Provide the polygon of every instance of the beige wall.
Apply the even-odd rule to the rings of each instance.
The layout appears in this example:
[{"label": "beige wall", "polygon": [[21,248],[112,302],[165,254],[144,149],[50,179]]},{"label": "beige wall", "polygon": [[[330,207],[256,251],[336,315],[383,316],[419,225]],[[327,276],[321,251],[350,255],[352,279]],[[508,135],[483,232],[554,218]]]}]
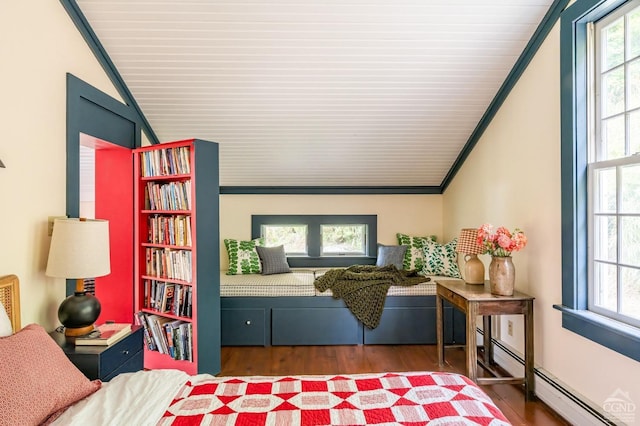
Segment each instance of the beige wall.
[{"label": "beige wall", "polygon": [[65,215],[66,181],[66,73],[69,72],[114,97],[120,98],[60,3],[52,0],[0,1],[0,92],[2,96],[0,111],[2,122],[0,145],[0,157],[7,167],[0,170],[0,234],[3,238],[0,253],[0,275],[16,273],[21,281],[22,307],[22,324],[37,322],[50,330],[58,324],[56,313],[57,307],[66,294],[63,280],[49,278],[44,275],[50,239],[47,235],[47,217]]},{"label": "beige wall", "polygon": [[[385,244],[397,244],[396,233],[399,232],[411,235],[437,235],[439,240],[442,238],[443,221],[442,214],[442,195],[271,195],[221,195],[220,200],[220,239],[249,239],[251,235],[251,214],[378,214],[378,242]],[[221,268],[225,270],[228,266],[228,255],[221,240]]]},{"label": "beige wall", "polygon": [[[640,364],[562,328],[561,314],[551,306],[561,302],[561,221],[560,156],[559,24],[554,29],[444,195],[445,234],[453,235],[461,226],[477,226],[485,222],[524,229],[529,239],[528,247],[513,255],[516,271],[516,287],[535,296],[535,326],[536,364],[599,405],[617,389],[628,392],[635,401],[640,395]],[[501,332],[506,343],[522,352],[522,322],[517,320],[513,339]],[[490,260],[484,256],[484,262],[487,267]]]}]

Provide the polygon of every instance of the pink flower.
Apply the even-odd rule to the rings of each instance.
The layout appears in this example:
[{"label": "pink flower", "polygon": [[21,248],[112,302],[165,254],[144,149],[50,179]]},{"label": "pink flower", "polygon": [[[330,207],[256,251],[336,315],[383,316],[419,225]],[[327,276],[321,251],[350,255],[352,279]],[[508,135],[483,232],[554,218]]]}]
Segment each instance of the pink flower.
[{"label": "pink flower", "polygon": [[493,226],[489,224],[483,224],[478,230],[477,244],[484,248],[484,252],[494,256],[505,257],[510,256],[513,251],[518,251],[524,248],[527,243],[527,238],[522,230],[516,228],[512,233],[506,227],[498,227],[494,234],[493,230]]}]

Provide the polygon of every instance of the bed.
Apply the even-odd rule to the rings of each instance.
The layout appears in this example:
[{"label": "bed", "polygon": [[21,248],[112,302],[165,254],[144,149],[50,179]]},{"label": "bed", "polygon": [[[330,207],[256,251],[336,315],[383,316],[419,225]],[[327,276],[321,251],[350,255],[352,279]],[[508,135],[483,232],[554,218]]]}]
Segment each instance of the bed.
[{"label": "bed", "polygon": [[[343,301],[332,297],[331,289],[320,293],[314,286],[315,279],[325,273],[329,268],[294,268],[291,273],[271,275],[252,274],[244,275],[227,275],[225,270],[220,275],[222,345],[227,346],[381,344],[436,344],[435,276],[425,278],[423,283],[409,287],[392,286],[389,290],[379,325],[374,328],[368,328],[355,318]],[[447,304],[444,311],[445,331],[445,341],[449,344],[465,342],[465,325],[464,316]]]},{"label": "bed", "polygon": [[238,377],[190,376],[178,370],[155,370],[121,374],[107,383],[87,379],[69,360],[41,326],[32,323],[19,330],[19,316],[18,281],[16,276],[9,279],[2,276],[0,290],[8,295],[2,299],[10,324],[17,331],[0,339],[0,426],[42,424],[65,425],[263,425],[353,425],[376,424],[488,425],[497,426],[510,424],[504,415],[484,392],[469,379],[459,374],[440,372],[406,372],[319,376]]}]

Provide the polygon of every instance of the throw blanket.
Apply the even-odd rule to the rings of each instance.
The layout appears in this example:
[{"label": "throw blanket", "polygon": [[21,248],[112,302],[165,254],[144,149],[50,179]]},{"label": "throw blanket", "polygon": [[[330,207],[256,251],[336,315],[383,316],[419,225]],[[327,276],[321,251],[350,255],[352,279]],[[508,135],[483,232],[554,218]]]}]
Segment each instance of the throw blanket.
[{"label": "throw blanket", "polygon": [[410,286],[429,281],[430,278],[417,275],[416,271],[399,270],[393,265],[380,267],[365,265],[355,265],[345,269],[331,269],[314,281],[315,288],[322,292],[331,289],[334,298],[341,298],[354,315],[366,326],[372,329],[376,328],[379,324],[386,299],[388,290],[391,285]]}]

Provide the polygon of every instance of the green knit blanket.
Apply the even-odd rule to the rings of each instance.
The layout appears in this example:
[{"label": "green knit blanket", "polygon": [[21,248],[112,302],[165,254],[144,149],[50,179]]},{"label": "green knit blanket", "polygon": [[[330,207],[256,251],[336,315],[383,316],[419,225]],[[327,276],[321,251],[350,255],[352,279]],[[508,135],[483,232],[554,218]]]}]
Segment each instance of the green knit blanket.
[{"label": "green knit blanket", "polygon": [[344,269],[331,269],[314,281],[315,288],[322,292],[331,289],[333,294],[333,298],[341,298],[354,315],[365,325],[371,329],[376,328],[379,324],[385,303],[388,290],[392,285],[403,286],[412,286],[430,280],[430,278],[417,275],[416,271],[399,270],[393,265],[381,267],[366,265],[355,265]]}]

